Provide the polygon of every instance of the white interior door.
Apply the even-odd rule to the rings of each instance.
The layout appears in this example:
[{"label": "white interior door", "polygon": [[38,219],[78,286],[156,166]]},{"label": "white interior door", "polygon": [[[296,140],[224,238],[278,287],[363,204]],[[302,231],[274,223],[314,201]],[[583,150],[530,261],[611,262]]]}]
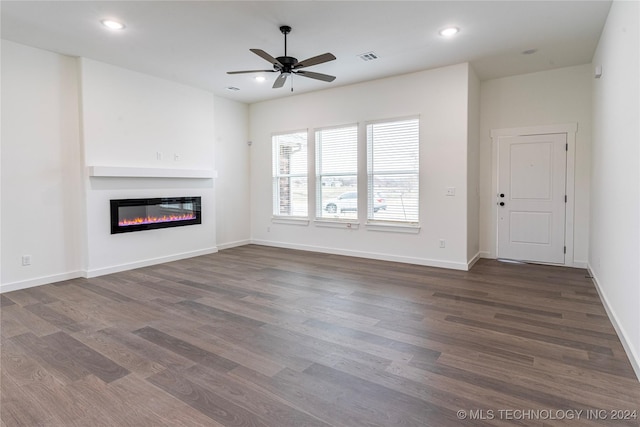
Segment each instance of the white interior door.
[{"label": "white interior door", "polygon": [[564,264],[565,258],[566,163],[566,134],[534,135],[502,137],[498,139],[498,190],[497,195],[498,223],[497,227],[498,233],[497,256],[501,258],[536,262]]}]

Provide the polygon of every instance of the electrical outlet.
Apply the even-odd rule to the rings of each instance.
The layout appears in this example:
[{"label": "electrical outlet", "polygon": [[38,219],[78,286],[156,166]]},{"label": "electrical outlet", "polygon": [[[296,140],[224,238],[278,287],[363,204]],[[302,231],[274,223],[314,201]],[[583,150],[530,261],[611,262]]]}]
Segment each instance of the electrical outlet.
[{"label": "electrical outlet", "polygon": [[445,239],[440,239],[439,242],[439,247],[441,248],[445,248],[446,244]]},{"label": "electrical outlet", "polygon": [[270,232],[270,227],[267,227],[267,232]]},{"label": "electrical outlet", "polygon": [[156,152],[156,157],[158,161],[162,160],[162,152]]},{"label": "electrical outlet", "polygon": [[27,266],[31,265],[31,260],[32,262],[31,255],[23,255],[22,258],[22,266]]},{"label": "electrical outlet", "polygon": [[179,154],[174,154],[174,161],[180,161],[181,157]]},{"label": "electrical outlet", "polygon": [[455,192],[456,188],[454,187],[447,187],[446,192],[446,196],[455,196]]}]

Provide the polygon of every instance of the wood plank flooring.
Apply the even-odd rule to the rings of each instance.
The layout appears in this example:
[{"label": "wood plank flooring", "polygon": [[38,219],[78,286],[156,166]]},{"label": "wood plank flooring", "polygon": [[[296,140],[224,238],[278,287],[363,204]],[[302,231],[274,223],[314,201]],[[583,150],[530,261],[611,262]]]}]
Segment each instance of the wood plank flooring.
[{"label": "wood plank flooring", "polygon": [[640,425],[640,386],[593,285],[584,270],[544,266],[506,264],[482,259],[468,272],[248,245],[209,255],[91,279],[77,279],[1,295],[1,426],[340,426],[353,426],[616,425]]}]

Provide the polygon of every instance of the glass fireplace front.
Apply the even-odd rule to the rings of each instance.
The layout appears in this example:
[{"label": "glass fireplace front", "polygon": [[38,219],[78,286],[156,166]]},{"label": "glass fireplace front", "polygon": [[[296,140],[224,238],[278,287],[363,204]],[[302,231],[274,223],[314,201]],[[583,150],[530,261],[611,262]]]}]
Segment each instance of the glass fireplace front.
[{"label": "glass fireplace front", "polygon": [[111,200],[111,234],[122,233],[172,227],[201,224],[201,197],[171,197],[167,198],[129,199]]}]

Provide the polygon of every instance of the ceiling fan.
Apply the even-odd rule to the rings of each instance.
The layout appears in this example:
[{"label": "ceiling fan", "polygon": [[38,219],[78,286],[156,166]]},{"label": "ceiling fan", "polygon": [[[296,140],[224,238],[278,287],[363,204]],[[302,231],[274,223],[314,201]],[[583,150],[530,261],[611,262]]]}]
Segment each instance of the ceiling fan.
[{"label": "ceiling fan", "polygon": [[292,74],[327,82],[332,82],[337,77],[329,75],[315,72],[300,70],[300,69],[334,60],[337,58],[331,53],[325,53],[299,62],[296,58],[287,55],[287,36],[291,31],[291,26],[281,26],[280,30],[284,37],[284,56],[275,58],[264,51],[260,49],[251,49],[249,50],[269,62],[273,65],[273,69],[264,70],[231,71],[226,74],[238,74],[268,72],[280,72],[273,85],[273,88],[279,88],[283,86],[286,81],[288,76]]}]

